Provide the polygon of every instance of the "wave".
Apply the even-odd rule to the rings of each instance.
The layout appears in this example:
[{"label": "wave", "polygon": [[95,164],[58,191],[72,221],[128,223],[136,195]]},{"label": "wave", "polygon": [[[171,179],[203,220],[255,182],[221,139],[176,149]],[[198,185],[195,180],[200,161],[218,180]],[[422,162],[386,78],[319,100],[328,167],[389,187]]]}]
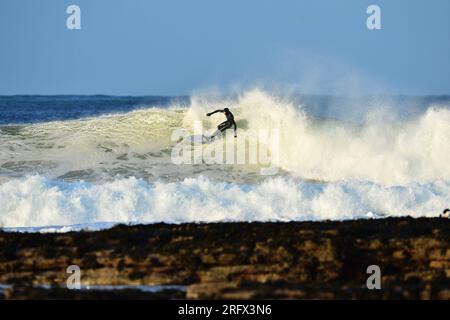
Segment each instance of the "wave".
[{"label": "wave", "polygon": [[[234,221],[294,221],[331,219],[336,220],[394,216],[430,217],[437,216],[450,201],[450,182],[441,181],[425,184],[414,183],[410,185],[389,187],[366,181],[344,181],[328,183],[312,183],[286,177],[269,178],[258,184],[234,184],[221,182],[202,176],[194,178],[187,178],[179,182],[150,182],[132,177],[99,184],[80,182],[70,183],[52,180],[42,176],[36,175],[22,178],[10,180],[0,185],[0,223],[2,227],[13,228],[78,225],[77,230],[82,226],[96,226],[100,228],[111,226],[111,223],[147,223],[164,222],[168,223]],[[70,231],[70,226],[59,230]]]},{"label": "wave", "polygon": [[[218,102],[222,106],[230,105],[237,119],[243,119],[241,126],[244,130],[276,129],[280,131],[279,147],[279,156],[275,165],[301,178],[325,181],[333,181],[353,179],[367,180],[388,185],[403,184],[414,182],[429,182],[440,179],[450,180],[450,167],[449,163],[450,145],[450,111],[448,106],[431,106],[421,115],[413,119],[392,121],[391,114],[379,110],[375,107],[368,113],[365,122],[358,124],[330,119],[320,119],[312,117],[305,112],[302,105],[296,105],[285,98],[271,95],[258,89],[246,93],[239,98],[237,102],[229,101]],[[201,119],[209,103],[194,99],[191,106],[184,119],[185,124]]]},{"label": "wave", "polygon": [[140,110],[127,113],[77,120],[59,121],[20,126],[6,126],[0,127],[0,175],[11,176],[23,176],[23,174],[38,173],[54,178],[85,178],[94,180],[103,173],[114,176],[130,170],[130,174],[134,174],[133,169],[139,169],[144,170],[152,167],[154,163],[158,164],[163,159],[170,163],[170,150],[166,150],[170,145],[170,135],[173,130],[181,126],[184,110],[151,108],[146,110]]},{"label": "wave", "polygon": [[[317,119],[306,113],[304,108],[285,97],[276,96],[259,90],[252,90],[232,99],[209,100],[193,96],[189,107],[173,106],[167,109],[153,108],[115,115],[80,120],[60,121],[29,125],[0,127],[0,176],[17,177],[37,173],[53,179],[103,181],[105,176],[112,181],[117,175],[141,177],[153,181],[167,177],[173,180],[203,174],[226,182],[232,170],[240,181],[247,182],[248,170],[236,165],[223,170],[223,166],[177,166],[171,162],[171,149],[175,144],[170,135],[175,129],[182,128],[192,132],[195,121],[200,121],[207,131],[213,131],[216,125],[223,120],[221,116],[205,117],[205,113],[217,108],[228,106],[235,114],[239,128],[238,137],[245,137],[246,132],[264,129],[279,130],[279,157],[273,159],[274,164],[288,174],[301,178],[322,181],[365,180],[387,185],[433,182],[440,179],[450,180],[449,154],[450,150],[450,111],[447,106],[431,106],[421,115],[413,119],[386,121],[385,114],[368,117],[368,121],[358,124],[330,119]],[[276,150],[270,150],[274,155]]]}]

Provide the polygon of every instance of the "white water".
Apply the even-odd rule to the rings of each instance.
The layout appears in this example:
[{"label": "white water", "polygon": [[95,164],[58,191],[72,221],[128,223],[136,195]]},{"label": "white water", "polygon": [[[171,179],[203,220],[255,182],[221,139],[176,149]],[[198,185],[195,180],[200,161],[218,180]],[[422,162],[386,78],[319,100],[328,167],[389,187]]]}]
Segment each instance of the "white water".
[{"label": "white water", "polygon": [[[222,105],[232,105],[237,119],[245,119],[245,129],[280,129],[280,159],[279,166],[298,177],[323,181],[330,181],[354,179],[368,180],[389,185],[417,182],[428,182],[440,179],[450,180],[450,112],[448,108],[431,107],[421,116],[416,119],[392,122],[386,122],[380,115],[373,117],[368,114],[367,121],[359,125],[338,121],[313,119],[303,112],[301,106],[297,106],[281,98],[256,90],[244,94],[235,105],[231,102],[223,102]],[[207,108],[207,104],[194,101],[184,120],[186,124],[195,119],[201,119]]]},{"label": "white water", "polygon": [[[162,182],[150,183],[134,178],[127,178],[101,184],[55,182],[41,176],[33,176],[13,180],[0,185],[0,206],[2,210],[0,217],[0,224],[6,228],[52,226],[56,225],[67,226],[80,224],[89,226],[93,229],[106,227],[100,222],[143,223],[165,222],[172,223],[195,222],[236,221],[292,221],[334,219],[334,220],[389,216],[437,216],[450,201],[450,183],[442,181],[426,184],[415,183],[403,186],[389,187],[369,182],[357,181],[335,182],[323,184],[302,182],[292,178],[270,178],[258,185],[240,185],[214,181],[206,177],[188,178],[180,182]],[[58,231],[58,228],[51,228],[47,231]],[[61,230],[68,231],[70,226]],[[74,226],[75,231],[81,226]]]}]

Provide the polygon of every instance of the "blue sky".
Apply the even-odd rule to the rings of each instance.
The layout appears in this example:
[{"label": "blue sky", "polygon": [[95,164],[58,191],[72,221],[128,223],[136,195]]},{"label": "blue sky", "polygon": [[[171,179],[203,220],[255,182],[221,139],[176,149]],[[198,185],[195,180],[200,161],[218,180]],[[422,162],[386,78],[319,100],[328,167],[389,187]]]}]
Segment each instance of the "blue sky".
[{"label": "blue sky", "polygon": [[[306,93],[349,94],[353,93],[450,94],[450,0],[389,0],[349,0],[343,1],[303,0],[127,0],[0,0],[0,94],[103,94],[126,95],[181,95],[203,90],[232,90],[256,86],[294,89]],[[382,30],[369,31],[366,27],[366,7],[375,3],[381,7]],[[74,3],[81,7],[82,17],[81,30],[67,30],[66,25],[66,7]]]}]

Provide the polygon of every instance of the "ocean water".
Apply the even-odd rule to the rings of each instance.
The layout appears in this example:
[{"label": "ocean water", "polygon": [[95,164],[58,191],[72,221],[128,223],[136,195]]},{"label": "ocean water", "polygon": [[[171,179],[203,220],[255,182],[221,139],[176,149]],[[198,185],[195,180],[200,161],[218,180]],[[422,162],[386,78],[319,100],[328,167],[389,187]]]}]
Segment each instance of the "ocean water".
[{"label": "ocean water", "polygon": [[[251,90],[235,96],[145,97],[76,96],[16,96],[0,97],[0,226],[8,230],[63,232],[73,230],[106,228],[118,223],[249,221],[283,221],[361,219],[394,216],[438,216],[450,203],[450,97],[442,96],[424,97],[368,97],[294,96],[278,95],[260,90]],[[276,145],[259,142],[258,157],[265,152],[270,163],[208,163],[200,156],[208,148],[220,146],[225,142],[250,147],[250,133],[265,131],[277,133]],[[195,134],[196,127],[200,122],[206,134],[214,131],[216,125],[224,120],[223,115],[205,116],[206,112],[227,106],[233,111],[238,125],[238,139],[227,136],[208,145],[193,145],[173,138],[173,132],[181,130],[189,135]],[[181,147],[182,152],[192,152],[194,164],[178,164],[173,161],[174,150]],[[271,175],[261,173],[268,167],[277,169]],[[224,148],[224,158],[229,150]]]}]

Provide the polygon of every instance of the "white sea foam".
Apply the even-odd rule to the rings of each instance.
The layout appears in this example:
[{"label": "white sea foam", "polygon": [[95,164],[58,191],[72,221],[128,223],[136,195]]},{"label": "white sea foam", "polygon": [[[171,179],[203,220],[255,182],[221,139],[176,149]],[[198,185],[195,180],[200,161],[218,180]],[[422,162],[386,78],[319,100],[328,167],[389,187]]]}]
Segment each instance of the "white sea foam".
[{"label": "white sea foam", "polygon": [[308,183],[285,177],[270,178],[259,184],[249,185],[239,185],[216,181],[206,177],[187,178],[179,182],[159,182],[151,183],[131,177],[100,184],[92,184],[83,182],[71,183],[50,180],[42,176],[36,175],[13,180],[0,185],[0,224],[7,228],[23,228],[53,226],[67,226],[63,228],[40,228],[44,231],[69,231],[71,225],[75,225],[73,229],[78,230],[85,226],[92,229],[110,227],[112,223],[146,223],[165,222],[170,223],[232,221],[293,221],[330,219],[335,220],[391,216],[436,217],[450,201],[450,182],[441,181],[425,184],[412,183],[408,185],[387,187],[375,183],[362,181],[344,181],[328,183]]}]

